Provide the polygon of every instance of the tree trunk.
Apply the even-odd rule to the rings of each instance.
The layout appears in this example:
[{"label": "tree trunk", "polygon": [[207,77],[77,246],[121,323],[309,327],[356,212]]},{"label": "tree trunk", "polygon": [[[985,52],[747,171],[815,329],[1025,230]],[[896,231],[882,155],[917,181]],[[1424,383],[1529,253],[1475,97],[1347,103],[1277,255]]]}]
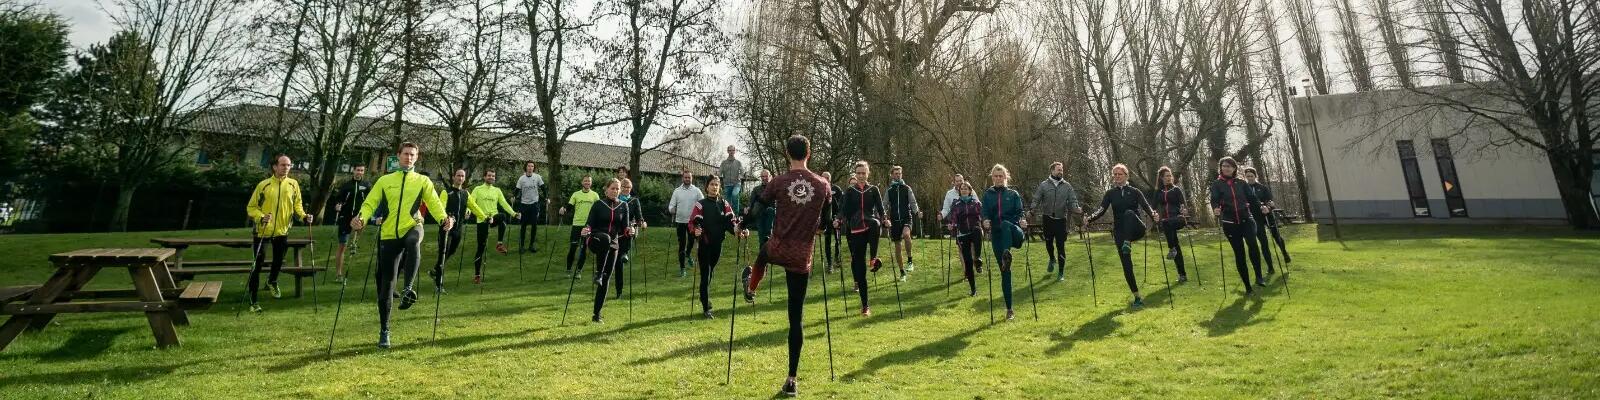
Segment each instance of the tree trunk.
[{"label": "tree trunk", "polygon": [[119,186],[118,196],[115,207],[112,212],[110,221],[109,230],[115,232],[127,232],[131,203],[138,184],[125,182]]},{"label": "tree trunk", "polygon": [[1578,229],[1595,229],[1600,228],[1600,215],[1597,215],[1591,199],[1593,172],[1593,166],[1583,160],[1570,163],[1559,161],[1560,157],[1555,154],[1547,154],[1557,185],[1566,214],[1569,225]]}]

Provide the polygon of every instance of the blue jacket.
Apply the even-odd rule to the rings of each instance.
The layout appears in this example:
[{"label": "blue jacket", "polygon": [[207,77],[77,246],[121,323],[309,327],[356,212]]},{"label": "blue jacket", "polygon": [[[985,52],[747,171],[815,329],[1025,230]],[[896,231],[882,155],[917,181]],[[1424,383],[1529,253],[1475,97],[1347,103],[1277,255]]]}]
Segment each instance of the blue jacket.
[{"label": "blue jacket", "polygon": [[1022,213],[1022,199],[1019,193],[1008,187],[990,187],[984,191],[980,201],[983,206],[982,216],[984,220],[990,221],[992,230],[991,240],[996,248],[1020,248],[1024,238],[1024,234],[1019,224]]}]

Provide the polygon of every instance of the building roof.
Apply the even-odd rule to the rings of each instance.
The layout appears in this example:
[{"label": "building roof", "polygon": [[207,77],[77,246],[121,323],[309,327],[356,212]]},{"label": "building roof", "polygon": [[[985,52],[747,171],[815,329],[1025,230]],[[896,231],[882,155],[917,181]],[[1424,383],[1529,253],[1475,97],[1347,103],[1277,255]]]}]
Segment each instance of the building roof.
[{"label": "building roof", "polygon": [[[197,116],[180,127],[189,131],[265,138],[271,136],[277,117],[278,107],[254,104],[239,104],[197,111]],[[525,160],[544,161],[546,153],[542,136],[483,131],[471,133],[477,141],[498,140],[502,142],[488,151],[475,152],[474,156],[511,161]],[[564,165],[598,169],[611,169],[628,164],[629,147],[597,143],[568,140],[563,148],[562,160]],[[676,174],[684,167],[697,175],[715,174],[718,167],[662,150],[656,150],[644,154],[641,158],[640,172],[651,173]],[[356,117],[351,124],[351,130],[359,133],[353,146],[359,149],[385,151],[389,149],[393,121],[366,117]],[[425,148],[445,148],[449,146],[449,135],[445,127],[407,122],[403,130],[407,139]],[[290,136],[297,142],[311,142],[311,127],[317,123],[318,113],[286,107],[283,113],[284,123]]]}]

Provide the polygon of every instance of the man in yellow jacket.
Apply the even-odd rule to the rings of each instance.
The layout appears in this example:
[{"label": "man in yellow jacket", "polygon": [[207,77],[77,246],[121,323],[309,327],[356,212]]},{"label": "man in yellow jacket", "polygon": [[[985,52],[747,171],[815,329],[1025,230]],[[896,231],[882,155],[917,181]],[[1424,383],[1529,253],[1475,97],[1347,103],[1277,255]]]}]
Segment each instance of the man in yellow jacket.
[{"label": "man in yellow jacket", "polygon": [[397,273],[404,271],[406,289],[402,295],[400,309],[407,309],[417,301],[417,294],[411,288],[420,264],[420,244],[423,236],[420,206],[425,205],[429,214],[435,219],[443,222],[441,229],[450,231],[456,221],[447,215],[445,205],[441,202],[428,177],[413,170],[420,151],[415,144],[407,142],[400,145],[397,152],[400,169],[379,178],[362,204],[359,214],[349,222],[356,231],[364,228],[365,222],[381,208],[388,213],[381,225],[378,252],[378,267],[375,274],[380,325],[380,335],[377,347],[387,349],[390,345],[389,327],[390,307],[394,293],[393,282]]},{"label": "man in yellow jacket", "polygon": [[[486,236],[491,225],[498,229],[496,251],[503,255],[507,253],[507,249],[503,242],[507,225],[501,210],[509,212],[515,209],[508,202],[502,190],[494,185],[496,181],[496,173],[492,170],[487,170],[483,172],[482,183],[473,188],[470,193],[471,202],[477,206],[471,210],[477,222],[477,243],[474,274],[474,284],[481,284],[482,278],[482,270],[485,254]],[[520,218],[521,213],[514,213],[514,217]]]},{"label": "man in yellow jacket", "polygon": [[296,180],[288,176],[293,163],[287,155],[279,154],[273,158],[273,175],[257,184],[246,206],[247,214],[254,224],[253,239],[254,262],[248,280],[250,307],[251,312],[262,312],[257,300],[260,267],[264,264],[264,247],[270,242],[273,249],[273,257],[267,287],[273,298],[281,298],[281,291],[277,283],[287,246],[287,236],[293,222],[290,216],[297,217],[310,225],[314,218],[303,210],[301,188]]}]

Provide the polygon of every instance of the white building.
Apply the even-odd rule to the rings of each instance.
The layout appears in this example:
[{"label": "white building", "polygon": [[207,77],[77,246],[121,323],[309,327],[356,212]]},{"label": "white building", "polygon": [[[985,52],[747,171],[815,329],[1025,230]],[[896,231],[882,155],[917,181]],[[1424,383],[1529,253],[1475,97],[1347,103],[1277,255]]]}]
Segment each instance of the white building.
[{"label": "white building", "polygon": [[[1441,99],[1479,105],[1497,104],[1498,100],[1467,84],[1425,88],[1429,95],[1406,89],[1294,98],[1295,118],[1304,157],[1313,214],[1321,223],[1329,223],[1327,188],[1331,188],[1333,204],[1340,223],[1470,223],[1565,224],[1565,213],[1550,164],[1542,151],[1515,142],[1500,126],[1466,111],[1439,106]],[[1525,131],[1529,135],[1538,136],[1530,126]],[[1501,110],[1515,110],[1513,106],[1496,107]]]}]

